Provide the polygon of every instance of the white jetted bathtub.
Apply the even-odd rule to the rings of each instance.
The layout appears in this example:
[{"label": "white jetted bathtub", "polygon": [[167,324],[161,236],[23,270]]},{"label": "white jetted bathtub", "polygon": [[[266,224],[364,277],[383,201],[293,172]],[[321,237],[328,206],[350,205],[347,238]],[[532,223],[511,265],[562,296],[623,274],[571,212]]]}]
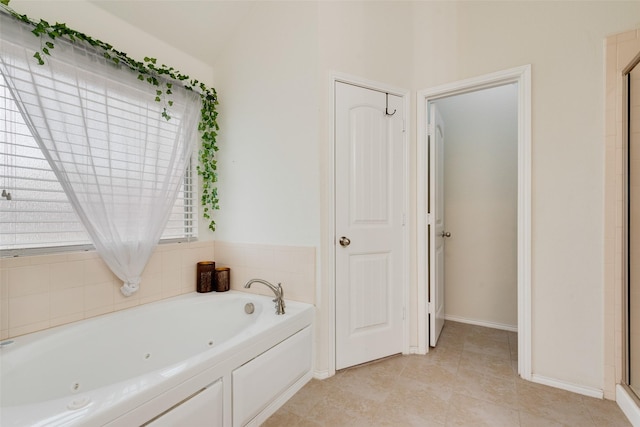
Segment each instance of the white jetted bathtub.
[{"label": "white jetted bathtub", "polygon": [[0,423],[1,427],[50,426],[232,426],[257,425],[265,420],[310,379],[312,374],[312,336],[313,306],[287,301],[286,314],[277,316],[272,298],[230,291],[224,293],[190,294],[3,341],[0,345]]}]

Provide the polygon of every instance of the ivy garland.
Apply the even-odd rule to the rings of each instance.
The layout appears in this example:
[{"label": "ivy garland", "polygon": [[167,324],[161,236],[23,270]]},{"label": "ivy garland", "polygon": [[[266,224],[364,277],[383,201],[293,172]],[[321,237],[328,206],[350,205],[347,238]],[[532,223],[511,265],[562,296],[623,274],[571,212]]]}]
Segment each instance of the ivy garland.
[{"label": "ivy garland", "polygon": [[198,153],[199,163],[196,169],[203,182],[201,200],[203,208],[203,217],[210,220],[209,229],[215,232],[215,222],[212,216],[212,211],[219,209],[216,183],[217,179],[217,162],[214,155],[218,150],[216,142],[218,128],[216,106],[218,102],[215,89],[207,87],[205,84],[163,64],[158,66],[155,58],[145,57],[142,63],[131,58],[125,53],[115,49],[109,44],[67,27],[64,23],[57,23],[53,25],[42,19],[38,22],[32,20],[25,15],[19,14],[7,6],[10,0],[0,0],[0,5],[13,17],[33,27],[32,33],[42,40],[40,51],[34,53],[33,57],[40,65],[44,65],[46,56],[50,56],[54,46],[53,40],[63,37],[72,42],[80,40],[104,51],[103,56],[117,65],[123,65],[138,73],[138,79],[146,82],[156,87],[156,102],[166,102],[161,116],[170,121],[170,108],[173,104],[169,97],[172,93],[173,84],[166,80],[180,81],[186,90],[194,90],[198,92],[202,100],[201,115],[198,127],[202,141],[202,146]]}]

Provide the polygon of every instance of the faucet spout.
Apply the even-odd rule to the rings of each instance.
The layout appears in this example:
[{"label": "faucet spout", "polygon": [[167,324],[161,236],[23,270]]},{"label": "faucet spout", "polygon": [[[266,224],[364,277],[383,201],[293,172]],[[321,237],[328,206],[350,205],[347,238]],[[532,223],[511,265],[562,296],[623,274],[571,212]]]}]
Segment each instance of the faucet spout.
[{"label": "faucet spout", "polygon": [[280,282],[275,286],[265,280],[256,278],[248,281],[244,286],[246,288],[250,288],[253,283],[260,283],[270,288],[274,292],[275,298],[273,301],[275,302],[276,314],[279,315],[285,314],[284,292]]}]

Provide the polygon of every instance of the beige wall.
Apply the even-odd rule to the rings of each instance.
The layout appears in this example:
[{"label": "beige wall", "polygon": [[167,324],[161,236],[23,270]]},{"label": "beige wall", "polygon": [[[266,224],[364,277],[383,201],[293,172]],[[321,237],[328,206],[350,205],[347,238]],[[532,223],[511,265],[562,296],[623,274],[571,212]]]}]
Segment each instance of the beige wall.
[{"label": "beige wall", "polygon": [[297,2],[285,4],[264,2],[256,4],[243,20],[243,25],[227,43],[216,60],[216,88],[220,98],[219,181],[220,209],[216,216],[219,225],[215,239],[235,242],[281,244],[318,245],[320,237],[318,225],[320,212],[319,199],[319,165],[317,157],[318,138],[317,107],[319,94],[316,89],[317,59],[316,4],[308,2]]},{"label": "beige wall", "polygon": [[414,85],[421,87],[472,76],[528,63],[532,63],[532,189],[532,348],[532,368],[535,375],[595,389],[603,388],[603,237],[602,222],[603,190],[603,152],[601,142],[604,129],[603,114],[603,40],[609,34],[636,27],[640,13],[640,4],[632,2],[470,2],[458,5],[454,25],[458,31],[455,46],[456,70],[444,79],[435,81],[426,77],[432,63],[447,59],[425,56],[417,68],[424,70]]},{"label": "beige wall", "polygon": [[447,319],[477,323],[492,327],[517,329],[517,185],[518,181],[517,160],[518,141],[517,126],[517,85],[510,84],[503,86],[455,96],[435,101],[444,121],[444,213],[445,229],[453,235],[445,241],[445,314]]},{"label": "beige wall", "polygon": [[[280,229],[267,229],[266,237],[260,237],[264,224],[254,218],[283,215],[269,199],[269,192],[251,182],[240,182],[239,186],[225,187],[221,194],[242,196],[221,198],[221,204],[234,206],[235,220],[227,221],[223,210],[216,222],[225,226],[216,238],[240,229],[245,235],[231,234],[240,242],[269,242],[269,245],[232,243],[218,240],[214,243],[206,221],[200,220],[198,242],[162,245],[158,247],[144,271],[139,292],[126,299],[120,292],[121,282],[109,270],[95,251],[24,257],[0,260],[0,340],[194,291],[196,262],[215,259],[217,264],[231,267],[232,289],[244,290],[243,285],[249,278],[258,277],[283,284],[287,298],[313,303],[315,295],[315,250],[313,246],[275,245],[280,241],[292,241],[291,236],[313,236],[297,240],[314,242],[318,233],[314,225],[313,215],[295,226],[289,217]],[[308,181],[299,182],[290,177],[304,175],[299,169],[318,168],[313,157],[305,164],[298,161],[309,148],[304,142],[309,128],[309,121],[296,123],[300,133],[292,135],[289,116],[278,122],[270,120],[247,127],[242,119],[243,111],[234,111],[235,106],[248,107],[251,116],[277,107],[295,113],[301,107],[289,108],[289,103],[277,101],[282,98],[290,101],[290,94],[300,93],[299,103],[316,112],[304,91],[290,86],[299,76],[303,82],[307,73],[295,68],[287,75],[260,72],[265,57],[252,57],[261,48],[256,43],[256,50],[243,58],[256,62],[246,64],[247,70],[256,65],[256,74],[249,80],[255,85],[242,85],[248,100],[236,91],[232,102],[220,101],[228,110],[222,115],[237,117],[243,128],[253,131],[249,140],[260,139],[266,128],[285,136],[281,141],[290,141],[290,146],[273,153],[264,144],[262,154],[239,144],[222,148],[232,158],[224,179],[238,185],[234,175],[274,177],[272,166],[283,160],[291,164],[274,182],[265,182],[268,188],[284,187],[288,182],[301,193],[294,197],[301,204],[307,204]],[[54,22],[65,22],[71,27],[106,41],[135,58],[154,57],[208,84],[212,82],[213,68],[205,62],[190,56],[84,1],[29,1],[13,0],[10,5],[20,13]],[[280,39],[264,42],[277,44],[295,30],[276,26],[278,30],[268,33]],[[274,91],[267,100],[259,88],[269,88]],[[300,55],[307,41],[293,41],[301,46],[295,54]],[[258,285],[249,292],[266,294]],[[258,105],[252,95],[257,92],[262,103]],[[319,212],[317,204],[312,202],[310,211]],[[276,160],[269,163],[264,155],[273,155]],[[245,212],[248,217],[239,217],[237,211]],[[253,34],[252,40],[261,39],[261,35]],[[290,210],[290,204],[286,203],[281,208]],[[232,127],[220,120],[223,127]]]},{"label": "beige wall", "polygon": [[[317,301],[319,312],[317,370],[327,369],[327,247],[333,243],[328,231],[329,138],[329,72],[337,71],[414,90],[531,63],[533,72],[533,142],[533,201],[532,270],[533,345],[532,364],[535,375],[595,390],[603,389],[603,238],[602,221],[603,189],[603,153],[600,139],[603,132],[603,40],[607,35],[636,26],[640,12],[638,2],[481,2],[323,2],[289,8],[287,2],[263,5],[265,17],[281,16],[274,22],[283,23],[282,13],[295,22],[299,17],[305,25],[296,26],[295,38],[308,41],[303,58],[310,62],[308,51],[315,52],[315,65],[299,60],[292,50],[260,43],[263,73],[288,75],[293,67],[316,75],[317,82],[305,81],[305,94],[316,103],[314,135],[309,134],[308,149],[298,160],[306,164],[310,156],[318,156],[319,168],[306,168],[296,180],[308,183],[308,199],[319,197],[320,221],[316,225],[319,257]],[[233,73],[251,86],[258,64],[244,62],[236,51],[217,62],[215,73]],[[274,152],[289,146],[277,132],[266,132],[250,145],[259,151],[261,144],[268,144]],[[264,36],[272,24],[269,19],[249,18],[240,33]],[[282,120],[283,111],[275,108],[242,117],[246,123]],[[274,204],[290,203],[295,192],[272,188],[268,191]],[[291,216],[280,217],[264,216],[255,219],[265,229],[276,229]],[[229,48],[254,50],[252,38],[245,35],[233,40]],[[415,325],[415,259],[411,260],[412,325]],[[258,87],[253,95],[258,99],[273,96],[272,87]],[[311,212],[293,205],[294,216],[305,217]],[[411,159],[415,159],[415,131],[411,126]],[[305,116],[291,115],[292,120],[309,121],[309,112],[304,105]],[[303,234],[291,236],[289,244],[300,244]],[[275,169],[290,167],[284,159],[274,164]],[[298,93],[289,95],[292,105],[299,105]],[[246,183],[256,181],[254,176],[240,178]],[[223,132],[238,132],[239,123]],[[415,235],[415,218],[411,219],[411,235]],[[225,89],[225,95],[231,100],[236,94]],[[411,345],[418,340],[413,328]],[[411,176],[415,177],[415,163],[411,164]],[[414,110],[409,119],[417,123]],[[234,241],[236,236],[226,235],[225,239]],[[228,139],[230,144],[246,142]]]},{"label": "beige wall", "polygon": [[[603,389],[603,204],[603,63],[602,44],[607,35],[639,27],[640,2],[343,2],[293,3],[261,2],[241,24],[210,75],[197,61],[111,18],[79,3],[13,1],[14,7],[32,15],[61,20],[116,43],[136,56],[154,55],[216,85],[221,97],[221,191],[220,234],[227,241],[315,247],[318,260],[316,299],[319,311],[317,370],[327,368],[327,248],[331,241],[327,226],[329,123],[329,71],[334,70],[415,90],[520,65],[532,63],[533,169],[532,247],[533,374],[593,389]],[[412,326],[415,322],[416,259],[411,260]],[[411,126],[411,176],[415,177],[415,127]],[[411,235],[416,235],[415,218],[411,218]],[[410,116],[410,123],[416,124],[415,110]],[[413,328],[412,343],[418,341]]]}]

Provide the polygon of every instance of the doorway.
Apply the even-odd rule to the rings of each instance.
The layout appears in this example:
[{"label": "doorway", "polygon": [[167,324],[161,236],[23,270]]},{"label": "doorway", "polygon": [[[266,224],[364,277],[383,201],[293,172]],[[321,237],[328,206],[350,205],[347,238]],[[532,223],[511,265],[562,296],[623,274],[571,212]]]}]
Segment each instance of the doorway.
[{"label": "doorway", "polygon": [[445,294],[446,306],[445,319],[515,332],[517,331],[517,89],[516,82],[509,84],[451,96],[434,100],[430,108],[438,108],[446,130],[443,167],[443,189],[444,221],[446,227],[444,275],[446,279]]},{"label": "doorway", "polygon": [[433,254],[429,250],[429,231],[431,206],[428,201],[429,163],[429,105],[438,100],[453,96],[511,84],[517,84],[517,320],[518,340],[518,372],[523,379],[531,379],[531,308],[530,304],[531,282],[531,244],[530,240],[531,220],[530,209],[531,191],[531,112],[531,69],[525,66],[453,83],[418,92],[418,103],[417,188],[417,199],[418,239],[417,256],[419,261],[418,270],[418,341],[419,353],[428,352],[429,334],[429,323],[435,312],[434,308],[441,303],[429,299],[430,267],[435,265]]}]

